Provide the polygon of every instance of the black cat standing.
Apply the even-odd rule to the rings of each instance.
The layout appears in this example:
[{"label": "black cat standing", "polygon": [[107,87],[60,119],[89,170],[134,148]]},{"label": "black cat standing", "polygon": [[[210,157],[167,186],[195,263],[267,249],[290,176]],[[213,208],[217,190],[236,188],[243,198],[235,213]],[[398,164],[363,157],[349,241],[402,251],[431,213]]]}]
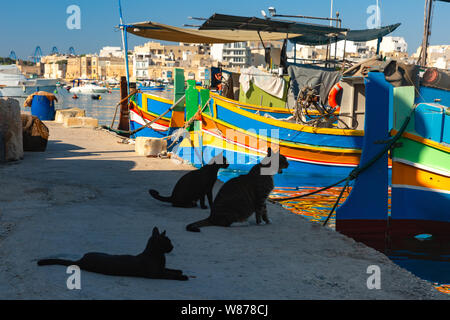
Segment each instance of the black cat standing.
[{"label": "black cat standing", "polygon": [[160,201],[172,203],[173,206],[178,207],[189,208],[197,206],[197,201],[200,200],[201,209],[207,209],[205,202],[205,198],[207,196],[210,208],[213,202],[212,193],[215,182],[216,182],[219,169],[228,167],[229,166],[225,157],[222,154],[212,159],[210,163],[197,170],[189,172],[179,179],[173,190],[172,195],[169,197],[160,196],[158,191],[150,189],[149,192],[152,197]]},{"label": "black cat standing", "polygon": [[268,223],[270,223],[267,213],[266,200],[274,187],[273,176],[289,166],[287,159],[282,155],[278,153],[273,153],[270,147],[266,157],[259,163],[253,167],[248,174],[235,177],[224,184],[218,193],[211,208],[211,212],[209,218],[192,223],[185,228],[192,232],[200,232],[200,227],[211,226],[221,226],[228,227],[233,223],[246,221],[255,212],[257,225],[261,223],[261,219]]},{"label": "black cat standing", "polygon": [[184,280],[188,280],[188,277],[180,270],[168,269],[164,267],[166,263],[164,254],[172,251],[173,247],[170,240],[166,235],[165,231],[160,234],[158,229],[155,227],[145,249],[142,253],[135,256],[131,255],[113,255],[94,252],[85,254],[80,260],[75,261],[60,259],[45,259],[37,261],[39,266],[52,265],[62,265],[66,266],[75,265],[84,270],[107,275],[141,277],[155,279]]}]

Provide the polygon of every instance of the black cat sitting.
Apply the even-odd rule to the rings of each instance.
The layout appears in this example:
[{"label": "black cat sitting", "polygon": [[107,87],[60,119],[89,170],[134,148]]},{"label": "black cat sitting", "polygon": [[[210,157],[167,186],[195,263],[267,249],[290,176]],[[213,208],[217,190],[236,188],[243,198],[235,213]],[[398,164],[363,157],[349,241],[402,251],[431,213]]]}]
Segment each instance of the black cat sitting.
[{"label": "black cat sitting", "polygon": [[39,266],[52,265],[62,265],[66,266],[75,265],[84,270],[108,275],[121,276],[129,276],[155,279],[188,280],[187,276],[183,274],[181,270],[174,270],[165,268],[166,263],[164,254],[172,251],[173,247],[170,240],[166,235],[165,231],[160,234],[158,229],[155,227],[145,249],[142,253],[135,256],[131,255],[113,255],[102,253],[98,253],[94,252],[85,254],[80,260],[74,261],[59,259],[45,259],[37,261]]},{"label": "black cat sitting", "polygon": [[225,157],[221,154],[211,160],[210,163],[197,170],[189,172],[179,179],[174,188],[171,197],[160,196],[158,191],[150,189],[149,192],[151,196],[160,201],[172,203],[173,206],[178,207],[190,208],[197,206],[197,201],[200,200],[201,209],[207,209],[205,202],[205,195],[208,199],[210,208],[213,202],[212,195],[213,188],[216,181],[219,169],[228,167],[229,165]]},{"label": "black cat sitting", "polygon": [[266,200],[274,187],[273,176],[277,173],[282,173],[282,170],[288,167],[288,161],[284,156],[278,153],[273,153],[270,147],[266,156],[260,163],[252,167],[249,173],[245,175],[241,175],[230,180],[223,185],[216,197],[212,206],[210,216],[203,220],[198,221],[188,225],[186,229],[192,232],[200,232],[200,227],[209,226],[222,226],[227,227],[236,222],[244,222],[255,212],[257,225],[261,223],[261,219],[267,223],[271,223],[267,215]]}]

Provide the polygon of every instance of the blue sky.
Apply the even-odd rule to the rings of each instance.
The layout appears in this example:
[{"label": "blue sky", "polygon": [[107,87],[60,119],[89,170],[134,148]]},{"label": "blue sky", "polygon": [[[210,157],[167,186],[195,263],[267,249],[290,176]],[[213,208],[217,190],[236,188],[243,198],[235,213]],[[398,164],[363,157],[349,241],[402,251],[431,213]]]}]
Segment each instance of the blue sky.
[{"label": "blue sky", "polygon": [[[113,28],[119,23],[118,8],[118,0],[17,0],[15,1],[2,1],[0,13],[0,56],[9,56],[10,51],[14,50],[18,57],[26,59],[31,56],[38,45],[42,48],[44,55],[50,53],[53,46],[57,47],[60,52],[67,52],[72,45],[78,53],[98,53],[103,46],[121,46],[121,34]],[[122,0],[123,11],[125,22],[135,22],[151,20],[167,24],[181,26],[186,23],[195,24],[200,22],[188,20],[187,16],[208,17],[214,12],[234,15],[261,16],[260,10],[275,6],[279,14],[293,14],[323,16],[330,16],[330,0],[269,0],[237,0],[217,1],[205,0],[181,1]],[[423,31],[423,14],[425,0],[379,0],[381,7],[381,25],[403,23],[392,35],[404,37],[408,44],[408,52],[413,53],[421,43]],[[369,6],[375,4],[377,0],[334,0],[334,11],[339,11],[343,20],[343,26],[352,29],[365,29],[369,15],[366,11]],[[438,1],[435,5],[431,44],[450,44],[450,4]],[[65,24],[70,15],[65,12],[70,5],[78,5],[81,10],[81,30],[69,30]],[[135,45],[144,43],[148,40],[131,35],[129,39],[131,48]]]}]

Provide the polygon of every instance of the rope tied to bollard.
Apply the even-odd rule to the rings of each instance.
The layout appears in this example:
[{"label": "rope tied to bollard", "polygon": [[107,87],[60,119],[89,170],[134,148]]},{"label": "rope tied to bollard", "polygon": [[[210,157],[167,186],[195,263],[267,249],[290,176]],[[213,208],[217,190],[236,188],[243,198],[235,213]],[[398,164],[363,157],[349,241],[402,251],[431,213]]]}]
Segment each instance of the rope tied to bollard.
[{"label": "rope tied to bollard", "polygon": [[[151,121],[147,123],[143,126],[139,128],[132,131],[127,131],[114,129],[111,127],[102,126],[102,128],[108,130],[121,134],[133,135],[142,130],[149,127],[164,116],[171,111],[180,103],[185,99],[185,95],[184,95],[179,99],[169,108],[163,113],[156,118]],[[134,94],[138,92],[137,90]]]},{"label": "rope tied to bollard", "polygon": [[115,107],[115,111],[112,122],[110,128],[113,128],[115,121],[118,109],[118,108],[123,102],[127,100],[131,97],[135,95],[137,93],[141,92],[141,91],[137,89],[135,90],[127,96],[118,102]]}]

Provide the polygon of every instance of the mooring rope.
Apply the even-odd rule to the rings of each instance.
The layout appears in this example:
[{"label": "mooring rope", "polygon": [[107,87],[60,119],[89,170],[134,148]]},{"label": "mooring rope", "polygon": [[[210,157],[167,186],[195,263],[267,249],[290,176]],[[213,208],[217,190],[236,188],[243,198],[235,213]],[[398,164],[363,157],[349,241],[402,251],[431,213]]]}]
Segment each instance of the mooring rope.
[{"label": "mooring rope", "polygon": [[132,131],[126,131],[122,130],[114,129],[110,127],[102,126],[102,128],[121,134],[133,135],[138,132],[146,128],[148,128],[153,124],[175,108],[184,98],[185,100],[185,95],[183,95],[180,99],[175,102],[170,108],[156,118],[151,121],[147,123],[143,126],[139,128]]},{"label": "mooring rope", "polygon": [[134,90],[134,91],[117,103],[115,107],[115,111],[112,122],[110,127],[113,128],[115,121],[118,109],[119,106],[126,100],[127,100],[134,95],[139,92],[141,91],[139,90]]},{"label": "mooring rope", "polygon": [[401,137],[405,131],[413,113],[417,106],[415,105],[410,113],[406,118],[400,129],[395,136],[387,141],[385,147],[369,161],[363,165],[359,165],[354,169],[351,172],[347,177],[333,184],[310,193],[304,194],[297,196],[290,197],[284,198],[271,198],[270,201],[275,202],[280,202],[297,199],[309,196],[326,190],[336,186],[340,184],[345,181],[346,182],[338,198],[323,225],[326,226],[331,216],[334,212],[338,204],[341,199],[344,192],[347,188],[350,182],[355,179],[363,172],[373,165],[377,161],[387,152],[392,149],[394,145]]}]

